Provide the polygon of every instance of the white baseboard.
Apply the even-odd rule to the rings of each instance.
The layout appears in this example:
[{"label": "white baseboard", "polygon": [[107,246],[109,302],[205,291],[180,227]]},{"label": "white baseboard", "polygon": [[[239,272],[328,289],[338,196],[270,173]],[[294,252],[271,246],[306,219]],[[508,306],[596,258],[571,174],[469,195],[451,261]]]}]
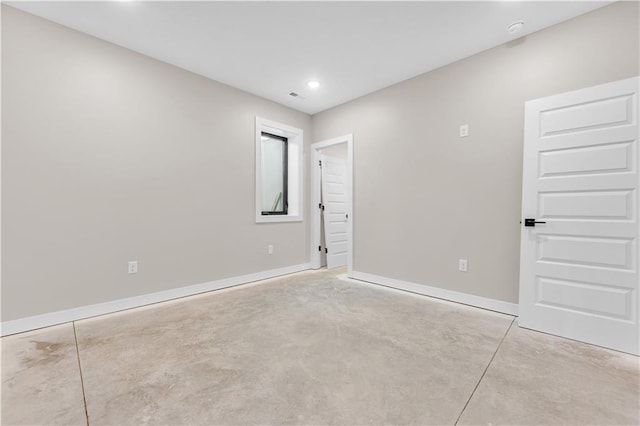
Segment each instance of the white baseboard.
[{"label": "white baseboard", "polygon": [[183,287],[127,298],[60,311],[8,321],[2,322],[0,326],[0,335],[4,336],[78,320],[170,300],[226,288],[310,269],[310,263],[296,265],[239,276]]},{"label": "white baseboard", "polygon": [[375,284],[432,297],[481,308],[514,316],[518,316],[518,305],[516,304],[455,291],[409,282],[361,272],[353,271],[351,277],[355,279]]}]

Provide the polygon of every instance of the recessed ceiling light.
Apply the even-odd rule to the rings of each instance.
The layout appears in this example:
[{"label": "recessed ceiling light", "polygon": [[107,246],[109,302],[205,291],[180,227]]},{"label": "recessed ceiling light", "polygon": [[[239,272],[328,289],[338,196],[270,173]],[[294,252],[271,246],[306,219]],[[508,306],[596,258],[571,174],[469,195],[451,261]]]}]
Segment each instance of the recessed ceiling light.
[{"label": "recessed ceiling light", "polygon": [[318,88],[320,85],[320,83],[319,82],[315,80],[312,80],[307,82],[307,86],[312,89]]},{"label": "recessed ceiling light", "polygon": [[524,26],[524,22],[522,21],[516,21],[508,26],[507,29],[507,30],[510,34],[514,34],[520,31],[521,31]]}]

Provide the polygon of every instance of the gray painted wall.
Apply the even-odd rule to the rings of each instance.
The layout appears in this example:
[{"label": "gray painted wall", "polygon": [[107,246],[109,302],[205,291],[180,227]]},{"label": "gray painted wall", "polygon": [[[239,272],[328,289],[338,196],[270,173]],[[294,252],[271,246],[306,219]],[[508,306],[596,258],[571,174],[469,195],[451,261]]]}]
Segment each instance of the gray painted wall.
[{"label": "gray painted wall", "polygon": [[[639,75],[639,37],[638,2],[619,2],[499,47],[484,52],[313,116],[314,142],[353,132],[355,169],[354,184],[354,270],[515,303],[518,299],[519,247],[524,101]],[[470,138],[458,138],[458,126],[465,123],[470,125]],[[469,271],[463,274],[457,270],[459,257],[469,259]]]},{"label": "gray painted wall", "polygon": [[[9,320],[307,262],[309,258],[309,232],[307,222],[279,224],[256,224],[254,204],[254,120],[256,115],[304,129],[306,146],[311,142],[311,120],[309,116],[17,10],[2,5],[2,249],[2,321]],[[127,276],[127,260],[139,260],[139,274]],[[275,254],[267,255],[267,244],[275,245]]]},{"label": "gray painted wall", "polygon": [[330,146],[319,151],[321,154],[335,157],[340,158],[346,161],[348,156],[348,149],[346,143],[341,143],[341,144]]}]

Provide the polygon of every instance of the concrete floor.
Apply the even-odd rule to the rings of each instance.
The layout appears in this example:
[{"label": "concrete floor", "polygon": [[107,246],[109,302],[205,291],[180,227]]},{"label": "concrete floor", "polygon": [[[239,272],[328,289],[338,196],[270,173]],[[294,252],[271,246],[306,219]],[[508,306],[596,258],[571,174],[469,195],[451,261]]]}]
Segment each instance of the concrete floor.
[{"label": "concrete floor", "polygon": [[513,317],[344,279],[338,272],[324,270],[307,272],[8,337],[2,338],[2,424],[348,424],[639,424],[640,366],[636,357],[519,328]]}]

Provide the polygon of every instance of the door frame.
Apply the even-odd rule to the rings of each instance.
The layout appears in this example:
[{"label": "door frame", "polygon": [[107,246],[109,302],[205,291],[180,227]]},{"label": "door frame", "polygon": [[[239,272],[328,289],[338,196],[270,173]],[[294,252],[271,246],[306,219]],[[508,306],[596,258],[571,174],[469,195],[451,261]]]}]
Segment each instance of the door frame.
[{"label": "door frame", "polygon": [[321,199],[321,173],[319,162],[322,149],[343,143],[347,143],[347,199],[346,201],[348,218],[347,221],[347,236],[348,240],[347,245],[347,275],[352,278],[353,268],[353,225],[354,221],[353,202],[353,135],[349,134],[311,144],[310,166],[310,210],[311,214],[310,219],[310,261],[312,270],[321,268],[321,254],[317,247],[321,245],[320,224],[321,216],[319,206]]}]

